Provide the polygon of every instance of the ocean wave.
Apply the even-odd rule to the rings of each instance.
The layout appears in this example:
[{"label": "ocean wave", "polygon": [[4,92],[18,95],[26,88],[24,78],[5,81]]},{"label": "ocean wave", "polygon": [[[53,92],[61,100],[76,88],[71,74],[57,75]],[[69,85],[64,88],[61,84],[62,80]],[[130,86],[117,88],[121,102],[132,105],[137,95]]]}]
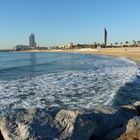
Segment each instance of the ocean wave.
[{"label": "ocean wave", "polygon": [[[69,71],[46,74],[43,74],[38,76],[30,77],[25,77],[21,79],[14,80],[8,81],[4,80],[0,80],[0,98],[1,100],[0,105],[0,109],[7,108],[18,108],[22,107],[26,108],[39,107],[43,107],[50,108],[55,107],[62,108],[81,109],[92,108],[98,104],[106,104],[111,105],[115,97],[118,90],[124,85],[135,77],[137,72],[137,67],[135,63],[129,60],[122,58],[117,60],[116,64],[112,65],[114,62],[103,61],[104,65],[108,65],[108,67],[104,67],[99,65],[97,69],[93,71],[94,70],[89,70]],[[121,65],[124,63],[126,65]]]}]

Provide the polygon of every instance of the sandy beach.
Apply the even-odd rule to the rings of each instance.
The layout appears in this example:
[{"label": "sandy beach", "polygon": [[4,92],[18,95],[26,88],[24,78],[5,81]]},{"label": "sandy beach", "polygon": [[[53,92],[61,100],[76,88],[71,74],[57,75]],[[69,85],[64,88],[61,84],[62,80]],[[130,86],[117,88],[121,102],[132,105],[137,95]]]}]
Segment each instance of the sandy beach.
[{"label": "sandy beach", "polygon": [[130,47],[126,48],[103,48],[93,49],[89,48],[77,49],[61,50],[31,50],[27,52],[72,52],[91,54],[106,55],[120,57],[125,57],[132,60],[136,61],[140,61],[140,47]]},{"label": "sandy beach", "polygon": [[136,47],[137,48],[106,48],[98,49],[98,51],[94,51],[90,53],[96,54],[107,55],[121,57],[125,57],[132,60],[136,61],[140,61],[140,48]]},{"label": "sandy beach", "polygon": [[96,54],[103,55],[107,55],[121,57],[125,57],[132,60],[136,61],[140,61],[140,48],[138,47],[134,47],[136,48],[105,48],[97,49],[96,51],[94,50],[87,51],[89,50],[82,51],[83,53]]}]

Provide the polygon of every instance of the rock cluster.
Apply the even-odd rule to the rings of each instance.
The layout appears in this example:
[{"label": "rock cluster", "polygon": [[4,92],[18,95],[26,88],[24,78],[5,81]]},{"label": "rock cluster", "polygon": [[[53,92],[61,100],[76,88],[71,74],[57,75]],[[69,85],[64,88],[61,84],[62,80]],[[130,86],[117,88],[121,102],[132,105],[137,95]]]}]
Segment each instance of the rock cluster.
[{"label": "rock cluster", "polygon": [[0,118],[0,139],[9,140],[112,140],[117,139],[121,140],[134,132],[140,132],[140,121],[139,112],[140,102],[136,102],[134,105],[123,106],[119,108],[113,108],[106,106],[97,106],[93,109],[81,111],[71,110],[64,110],[66,109],[58,110],[50,110],[38,108],[34,109],[15,109],[1,115]]}]

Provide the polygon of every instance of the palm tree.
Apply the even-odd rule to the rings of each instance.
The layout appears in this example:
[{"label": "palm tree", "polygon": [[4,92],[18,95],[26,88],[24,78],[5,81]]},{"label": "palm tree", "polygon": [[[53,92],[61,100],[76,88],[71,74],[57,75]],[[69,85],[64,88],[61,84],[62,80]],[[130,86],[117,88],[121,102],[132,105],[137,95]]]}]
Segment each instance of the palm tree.
[{"label": "palm tree", "polygon": [[96,41],[95,43],[94,41],[94,45],[97,45]]},{"label": "palm tree", "polygon": [[140,40],[136,42],[138,43],[139,44],[140,44]]},{"label": "palm tree", "polygon": [[118,45],[118,42],[115,42],[116,46]]},{"label": "palm tree", "polygon": [[136,42],[137,41],[133,40],[133,44],[136,44]]},{"label": "palm tree", "polygon": [[120,43],[121,47],[123,43],[121,41]]},{"label": "palm tree", "polygon": [[136,46],[136,42],[137,41],[133,40],[133,45]]},{"label": "palm tree", "polygon": [[138,41],[137,42],[138,46],[140,46],[140,40]]},{"label": "palm tree", "polygon": [[113,43],[111,43],[110,45],[112,48],[113,44]]},{"label": "palm tree", "polygon": [[130,43],[127,41],[124,43],[128,45]]}]

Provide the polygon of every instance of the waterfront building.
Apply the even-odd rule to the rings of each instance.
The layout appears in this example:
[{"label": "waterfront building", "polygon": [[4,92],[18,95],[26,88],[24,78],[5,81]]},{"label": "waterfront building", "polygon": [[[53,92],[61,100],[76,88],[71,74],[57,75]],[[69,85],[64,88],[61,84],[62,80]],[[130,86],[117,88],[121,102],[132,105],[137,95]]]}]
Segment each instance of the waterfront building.
[{"label": "waterfront building", "polygon": [[27,45],[16,45],[16,47],[14,48],[16,51],[20,51],[29,50],[29,46]]},{"label": "waterfront building", "polygon": [[71,42],[67,44],[65,48],[68,49],[72,49],[73,45],[73,43]]},{"label": "waterfront building", "polygon": [[107,47],[107,31],[105,27],[104,30],[104,46]]},{"label": "waterfront building", "polygon": [[29,47],[31,48],[35,48],[36,47],[35,36],[33,33],[29,36]]}]

